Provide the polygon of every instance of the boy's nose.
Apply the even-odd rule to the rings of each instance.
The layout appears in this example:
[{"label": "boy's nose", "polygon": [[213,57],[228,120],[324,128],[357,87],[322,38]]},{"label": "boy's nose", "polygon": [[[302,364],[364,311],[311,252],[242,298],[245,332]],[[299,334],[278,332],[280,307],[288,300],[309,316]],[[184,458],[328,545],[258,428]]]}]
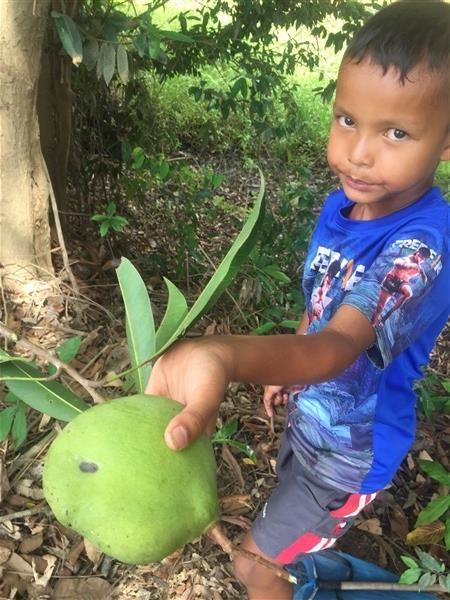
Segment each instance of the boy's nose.
[{"label": "boy's nose", "polygon": [[373,152],[371,147],[370,140],[365,136],[357,136],[353,141],[353,142],[348,149],[348,153],[347,157],[349,162],[354,165],[359,166],[369,167],[373,165]]}]

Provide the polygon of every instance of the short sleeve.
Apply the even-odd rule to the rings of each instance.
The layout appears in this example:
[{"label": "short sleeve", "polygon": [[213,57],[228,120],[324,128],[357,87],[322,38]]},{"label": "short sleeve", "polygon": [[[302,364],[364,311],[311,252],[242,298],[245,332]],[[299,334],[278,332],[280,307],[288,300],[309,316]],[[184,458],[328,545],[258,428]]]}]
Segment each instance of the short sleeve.
[{"label": "short sleeve", "polygon": [[399,354],[417,339],[436,319],[445,310],[448,315],[449,303],[447,276],[442,272],[444,264],[448,272],[448,257],[446,240],[443,234],[434,230],[428,233],[420,232],[413,232],[390,241],[374,261],[361,280],[344,297],[342,303],[353,306],[363,313],[374,327],[376,334],[376,344],[367,351],[370,360],[379,368],[384,368]]}]

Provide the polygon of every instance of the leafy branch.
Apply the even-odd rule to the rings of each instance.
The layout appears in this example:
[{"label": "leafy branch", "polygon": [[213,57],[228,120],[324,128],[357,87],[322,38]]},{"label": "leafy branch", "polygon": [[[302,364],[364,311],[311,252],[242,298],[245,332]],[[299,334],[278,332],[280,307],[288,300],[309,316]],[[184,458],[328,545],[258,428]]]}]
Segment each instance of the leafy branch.
[{"label": "leafy branch", "polygon": [[[81,385],[89,394],[95,403],[103,402],[104,398],[94,390],[95,383],[83,377],[72,367],[61,360],[56,354],[41,347],[23,338],[19,338],[11,329],[0,323],[0,334],[8,340],[15,344],[16,348],[21,348],[32,353],[31,361],[22,360],[25,362],[30,362],[37,356],[56,367],[56,372],[47,377],[32,378],[36,381],[44,381],[49,382],[55,380],[64,371],[75,381]],[[24,377],[16,376],[5,376],[0,378],[0,380],[15,381],[26,380],[30,378],[26,375],[26,370],[22,367],[24,373]],[[16,356],[12,358],[6,353],[2,352],[0,354],[4,361],[18,360]]]}]

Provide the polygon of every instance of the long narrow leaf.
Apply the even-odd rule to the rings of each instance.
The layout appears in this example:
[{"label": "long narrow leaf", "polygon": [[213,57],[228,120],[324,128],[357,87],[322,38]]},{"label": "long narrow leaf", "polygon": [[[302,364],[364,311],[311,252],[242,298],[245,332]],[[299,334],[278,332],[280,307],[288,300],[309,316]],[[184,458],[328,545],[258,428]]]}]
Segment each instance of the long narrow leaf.
[{"label": "long narrow leaf", "polygon": [[169,340],[176,331],[188,313],[188,306],[185,298],[181,291],[168,279],[164,277],[164,280],[168,290],[168,301],[166,310],[164,316],[156,333],[155,350],[158,351],[158,349],[163,347],[165,343]]},{"label": "long narrow leaf", "polygon": [[[126,315],[126,325],[127,339],[131,363],[134,369],[152,357],[155,352],[155,328],[151,305],[145,284],[136,269],[128,259],[122,258],[120,266],[116,270],[125,307]],[[137,391],[143,393],[151,371],[150,363],[134,370],[134,375]]]},{"label": "long narrow leaf", "polygon": [[260,170],[260,187],[256,202],[247,221],[230,249],[206,286],[199,296],[178,328],[164,346],[158,349],[158,354],[162,353],[175,341],[185,333],[216,301],[237,274],[242,263],[247,257],[255,244],[264,220],[264,206],[265,184],[263,175]]},{"label": "long narrow leaf", "polygon": [[[42,374],[39,370],[28,364],[23,364],[19,363],[15,364],[11,363],[0,363],[0,376],[6,380],[9,390],[25,403],[37,410],[57,419],[65,421],[70,421],[83,411],[89,408],[89,405],[79,398],[72,392],[61,384],[54,381],[41,381]],[[17,377],[28,378],[21,380],[8,380],[9,377],[13,378]]]}]

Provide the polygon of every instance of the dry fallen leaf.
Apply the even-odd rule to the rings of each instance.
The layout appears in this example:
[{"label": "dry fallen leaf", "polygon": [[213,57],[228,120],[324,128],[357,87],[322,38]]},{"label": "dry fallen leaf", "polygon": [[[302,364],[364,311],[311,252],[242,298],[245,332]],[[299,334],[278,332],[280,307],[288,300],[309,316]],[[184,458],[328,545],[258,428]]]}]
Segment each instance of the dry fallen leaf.
[{"label": "dry fallen leaf", "polygon": [[44,556],[39,558],[44,558],[47,564],[45,571],[41,576],[36,570],[35,567],[35,562],[32,558],[32,563],[34,578],[36,585],[44,587],[48,584],[50,580],[54,570],[57,564],[57,559],[54,555],[46,554]]},{"label": "dry fallen leaf", "polygon": [[419,458],[420,460],[433,461],[433,459],[430,455],[426,450],[421,450],[419,453]]},{"label": "dry fallen leaf", "polygon": [[249,512],[252,507],[251,496],[247,494],[234,494],[236,495],[225,496],[220,498],[220,505],[223,513],[228,515],[233,514],[244,514]]},{"label": "dry fallen leaf", "polygon": [[390,523],[392,531],[395,533],[403,540],[405,539],[409,531],[409,524],[407,519],[403,511],[398,507],[394,505],[392,513],[390,516]]},{"label": "dry fallen leaf", "polygon": [[84,538],[84,545],[86,553],[89,559],[92,563],[96,564],[100,558],[102,554],[102,552],[95,547],[88,539]]},{"label": "dry fallen leaf", "polygon": [[36,500],[40,500],[44,499],[44,495],[42,489],[38,488],[39,487],[34,487],[34,482],[30,479],[22,479],[16,483],[15,488],[15,492],[19,495]]},{"label": "dry fallen leaf", "polygon": [[16,553],[12,553],[10,557],[7,562],[3,565],[5,572],[11,571],[23,577],[32,576],[33,574],[33,569],[31,565],[20,556]]},{"label": "dry fallen leaf", "polygon": [[104,387],[110,387],[119,388],[123,387],[123,383],[120,378],[117,377],[118,374],[114,371],[111,370],[106,373],[106,377],[112,380],[104,384]]},{"label": "dry fallen leaf", "polygon": [[52,597],[52,600],[78,600],[82,599],[97,600],[104,600],[111,597],[111,585],[103,579],[94,577],[90,577],[86,579],[59,579],[56,583]]},{"label": "dry fallen leaf", "polygon": [[445,532],[445,525],[441,521],[437,521],[430,524],[419,527],[407,534],[406,543],[410,545],[414,545],[438,543],[443,539]]},{"label": "dry fallen leaf", "polygon": [[0,565],[1,565],[8,561],[12,553],[11,549],[4,546],[0,546]]},{"label": "dry fallen leaf", "polygon": [[38,548],[43,544],[43,537],[42,533],[36,535],[24,537],[20,545],[19,549],[21,553],[26,554],[30,554]]},{"label": "dry fallen leaf", "polygon": [[377,535],[382,535],[382,530],[379,518],[371,518],[364,521],[357,525],[358,529]]}]

